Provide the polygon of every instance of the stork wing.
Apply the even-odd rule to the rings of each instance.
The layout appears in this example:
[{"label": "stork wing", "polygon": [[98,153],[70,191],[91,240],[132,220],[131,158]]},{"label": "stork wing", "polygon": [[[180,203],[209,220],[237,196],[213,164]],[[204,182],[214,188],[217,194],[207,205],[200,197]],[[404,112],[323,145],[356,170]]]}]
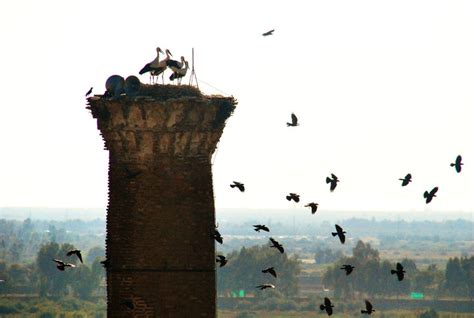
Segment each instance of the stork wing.
[{"label": "stork wing", "polygon": [[340,227],[340,226],[336,224],[335,226],[336,230],[338,233],[342,233],[343,231],[342,227]]},{"label": "stork wing", "polygon": [[331,173],[331,175],[334,180],[338,180],[338,177],[335,175]]},{"label": "stork wing", "polygon": [[456,159],[456,165],[460,165],[462,160],[462,159],[461,155],[458,155]]},{"label": "stork wing", "polygon": [[344,233],[341,232],[339,236],[341,243],[344,244],[345,242],[345,238],[346,238],[344,234]]},{"label": "stork wing", "polygon": [[76,254],[78,257],[81,263],[83,263],[82,256],[80,251],[79,250]]},{"label": "stork wing", "polygon": [[272,238],[270,236],[269,240],[274,244],[272,245],[278,245],[278,242]]},{"label": "stork wing", "polygon": [[66,255],[69,256],[73,255],[73,253],[74,255],[76,251],[74,250],[70,250],[72,251],[68,251]]},{"label": "stork wing", "polygon": [[430,192],[429,194],[430,196],[434,196],[437,192],[438,191],[438,187],[434,187]]}]

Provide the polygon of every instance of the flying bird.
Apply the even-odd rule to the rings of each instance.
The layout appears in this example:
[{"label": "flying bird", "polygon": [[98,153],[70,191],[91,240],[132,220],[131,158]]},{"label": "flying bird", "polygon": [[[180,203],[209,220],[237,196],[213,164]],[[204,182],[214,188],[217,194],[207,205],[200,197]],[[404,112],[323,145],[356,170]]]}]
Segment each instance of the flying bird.
[{"label": "flying bird", "polygon": [[366,314],[371,315],[374,311],[375,313],[375,309],[373,309],[373,307],[371,303],[367,300],[365,300],[365,304],[366,308],[365,310],[361,310],[362,315],[363,314]]},{"label": "flying bird", "polygon": [[336,183],[340,181],[336,175],[332,174],[331,175],[332,178],[327,177],[326,179],[326,183],[329,184],[330,182],[330,191],[333,192],[338,184]]},{"label": "flying bird", "polygon": [[61,260],[55,259],[52,260],[55,262],[56,262],[56,266],[60,271],[64,271],[65,269],[65,267],[72,267],[72,268],[76,266],[74,264],[66,263]]},{"label": "flying bird", "polygon": [[100,262],[104,268],[110,268],[110,262],[107,258],[106,260]]},{"label": "flying bird", "polygon": [[223,244],[223,238],[220,233],[217,229],[214,229],[214,232],[212,236],[211,237],[215,239],[218,243]]},{"label": "flying bird", "polygon": [[325,310],[328,315],[331,316],[333,312],[333,310],[332,308],[334,307],[331,302],[329,298],[325,297],[324,300],[324,304],[321,304],[320,306],[320,310],[324,311]]},{"label": "flying bird", "polygon": [[346,276],[352,273],[352,272],[355,267],[351,265],[341,265],[343,266],[339,269],[341,269],[345,270],[346,274]]},{"label": "flying bird", "polygon": [[87,97],[92,93],[93,87],[91,87],[87,92],[85,95],[85,97]]},{"label": "flying bird", "polygon": [[275,267],[270,267],[261,271],[264,273],[268,273],[275,277],[276,279],[277,275],[277,274],[274,268]]},{"label": "flying bird", "polygon": [[74,249],[76,250],[71,250],[65,255],[70,256],[74,254],[77,255],[77,256],[82,264],[83,262],[81,252],[80,250]]},{"label": "flying bird", "polygon": [[339,238],[342,244],[344,244],[345,240],[345,236],[344,234],[346,233],[340,226],[336,224],[335,226],[336,230],[336,232],[332,232],[332,236],[335,237],[337,235]]},{"label": "flying bird", "polygon": [[298,121],[298,119],[294,113],[293,114],[292,112],[291,117],[292,122],[290,123],[287,122],[287,127],[294,127],[299,126]]},{"label": "flying bird", "polygon": [[278,242],[272,238],[271,237],[269,238],[272,243],[272,245],[270,247],[278,249],[281,252],[279,253],[284,253],[284,249],[282,245]]},{"label": "flying bird", "polygon": [[290,194],[286,196],[286,199],[289,201],[293,200],[294,201],[298,203],[300,200],[300,195],[299,195],[295,193],[288,193]]},{"label": "flying bird", "polygon": [[228,262],[225,256],[221,255],[217,255],[216,262],[219,263],[220,263],[220,267],[222,267]]},{"label": "flying bird", "polygon": [[458,155],[456,159],[455,163],[451,163],[450,165],[451,167],[455,167],[457,173],[460,173],[462,168],[461,166],[463,165],[462,160],[462,159],[461,155]]},{"label": "flying bird", "polygon": [[236,181],[233,181],[233,184],[230,185],[231,188],[235,188],[236,187],[242,192],[246,191],[245,190],[244,184]]},{"label": "flying bird", "polygon": [[268,232],[270,231],[268,227],[265,225],[253,225],[255,231],[260,232],[260,230],[262,230]]},{"label": "flying bird", "polygon": [[412,183],[412,176],[409,172],[404,178],[401,178],[398,180],[402,181],[402,186],[407,186],[411,181]]},{"label": "flying bird", "polygon": [[270,284],[263,284],[255,287],[258,288],[261,290],[263,290],[269,288],[273,288],[274,290],[275,286],[276,285]]},{"label": "flying bird", "polygon": [[397,275],[398,281],[402,281],[404,277],[404,273],[405,273],[404,269],[401,263],[397,263],[396,266],[396,270],[391,270],[391,273],[392,275],[395,274]]},{"label": "flying bird", "polygon": [[273,32],[276,30],[274,29],[271,30],[266,32],[261,35],[265,37],[266,36],[274,35],[273,34]]},{"label": "flying bird", "polygon": [[311,203],[306,204],[305,207],[311,207],[311,213],[314,214],[316,213],[318,207],[318,203],[311,202]]},{"label": "flying bird", "polygon": [[436,197],[436,194],[438,190],[438,187],[434,187],[430,192],[426,191],[424,192],[423,196],[426,200],[426,204],[430,203],[432,201],[433,197]]}]

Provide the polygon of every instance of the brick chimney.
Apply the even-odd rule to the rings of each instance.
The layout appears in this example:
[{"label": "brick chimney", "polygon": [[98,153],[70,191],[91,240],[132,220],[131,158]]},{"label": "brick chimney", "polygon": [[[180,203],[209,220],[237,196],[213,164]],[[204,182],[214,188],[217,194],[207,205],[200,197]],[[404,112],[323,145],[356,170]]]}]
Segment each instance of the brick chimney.
[{"label": "brick chimney", "polygon": [[215,225],[215,210],[212,180],[211,157],[222,134],[226,120],[235,109],[236,101],[231,97],[202,95],[196,88],[188,86],[154,85],[143,85],[137,97],[120,96],[116,98],[92,97],[88,99],[88,107],[95,118],[109,154],[109,198],[107,212],[106,256],[111,265],[107,270],[107,291],[108,317],[187,317],[216,317],[215,242],[211,235]]}]

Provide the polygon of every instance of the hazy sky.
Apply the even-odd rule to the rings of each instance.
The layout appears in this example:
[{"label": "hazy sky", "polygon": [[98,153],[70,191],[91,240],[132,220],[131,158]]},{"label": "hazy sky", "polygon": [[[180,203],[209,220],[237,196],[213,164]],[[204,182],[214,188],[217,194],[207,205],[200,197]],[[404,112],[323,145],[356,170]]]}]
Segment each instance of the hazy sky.
[{"label": "hazy sky", "polygon": [[[107,155],[94,120],[86,109],[85,92],[93,85],[95,93],[103,93],[105,81],[111,74],[136,75],[143,65],[155,58],[155,47],[169,48],[176,58],[182,55],[190,58],[191,48],[196,50],[196,70],[201,89],[208,94],[220,93],[205,82],[238,99],[238,107],[226,126],[217,151],[213,171],[217,207],[238,208],[287,208],[296,206],[283,198],[289,192],[301,193],[302,202],[319,201],[321,211],[337,209],[431,210],[474,211],[474,1],[379,1],[180,1],[48,1],[18,0],[0,2],[1,75],[0,158],[0,206],[105,207],[107,203]],[[438,197],[428,206],[423,201],[422,192],[439,185]],[[324,177],[334,172],[341,180],[335,192],[330,193]],[[464,170],[458,175],[449,165],[459,153],[464,156]],[[248,190],[243,194],[228,187],[232,179],[244,182]],[[413,174],[413,183],[404,189],[397,180],[409,172]],[[286,128],[292,111],[300,118],[301,127]],[[263,38],[260,33],[276,28],[275,35]],[[140,79],[148,82],[147,74]]]}]

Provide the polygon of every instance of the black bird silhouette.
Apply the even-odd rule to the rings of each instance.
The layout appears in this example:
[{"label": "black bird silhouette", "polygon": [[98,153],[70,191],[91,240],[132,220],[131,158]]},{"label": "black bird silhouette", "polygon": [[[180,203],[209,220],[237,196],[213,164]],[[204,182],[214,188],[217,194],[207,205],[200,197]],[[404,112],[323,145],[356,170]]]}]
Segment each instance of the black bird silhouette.
[{"label": "black bird silhouette", "polygon": [[270,231],[268,227],[264,225],[252,225],[254,226],[254,230],[258,232],[260,232],[260,230],[262,230],[268,232]]},{"label": "black bird silhouette", "polygon": [[295,202],[299,202],[300,200],[300,195],[299,195],[295,193],[288,193],[290,194],[286,196],[286,199],[289,201],[294,200]]},{"label": "black bird silhouette", "polygon": [[375,309],[373,309],[373,307],[371,303],[367,300],[365,300],[365,302],[366,310],[361,310],[362,315],[363,314],[366,314],[371,315],[374,311],[375,313]]},{"label": "black bird silhouette", "polygon": [[345,270],[346,274],[346,276],[352,273],[352,272],[355,267],[351,265],[341,265],[343,266],[339,269],[341,269]]},{"label": "black bird silhouette", "polygon": [[462,159],[461,155],[458,155],[456,159],[455,163],[451,163],[450,165],[451,167],[455,167],[455,168],[458,174],[459,173],[460,173],[462,169],[461,165],[462,166],[463,165],[462,160]]},{"label": "black bird silhouette", "polygon": [[281,252],[279,253],[284,253],[284,249],[282,245],[278,242],[272,238],[271,237],[269,238],[272,243],[272,246],[269,246],[277,249]]},{"label": "black bird silhouette", "polygon": [[430,192],[426,191],[424,192],[423,196],[426,200],[426,204],[430,203],[432,201],[433,197],[436,197],[436,194],[438,190],[438,187],[434,187]]},{"label": "black bird silhouette", "polygon": [[404,269],[401,263],[397,263],[396,266],[396,270],[391,270],[391,273],[392,275],[395,274],[397,275],[398,281],[402,281],[404,277],[404,273],[405,273]]},{"label": "black bird silhouette", "polygon": [[271,284],[263,284],[255,287],[258,288],[261,290],[263,290],[269,288],[275,288],[275,285]]},{"label": "black bird silhouette", "polygon": [[292,112],[291,117],[292,122],[290,123],[287,122],[287,127],[294,127],[299,126],[298,121],[298,119],[294,113],[293,114]]},{"label": "black bird silhouette", "polygon": [[327,177],[326,179],[326,183],[329,184],[330,182],[330,191],[333,192],[338,184],[336,183],[340,181],[336,175],[332,174],[331,175],[332,178]]},{"label": "black bird silhouette", "polygon": [[306,204],[305,207],[311,207],[311,213],[314,214],[316,213],[318,207],[318,203],[311,202],[311,203]]},{"label": "black bird silhouette", "polygon": [[274,29],[271,30],[266,32],[262,34],[262,36],[266,36],[273,35],[273,32],[276,30]]},{"label": "black bird silhouette", "polygon": [[236,187],[242,192],[246,191],[245,190],[244,184],[236,181],[233,181],[233,184],[230,185],[231,188],[235,188]]},{"label": "black bird silhouette", "polygon": [[320,310],[324,311],[325,310],[328,315],[331,316],[333,312],[333,310],[332,308],[334,307],[331,302],[329,298],[325,297],[324,300],[324,304],[321,304],[320,306]]},{"label": "black bird silhouette", "polygon": [[82,264],[83,262],[81,252],[80,250],[74,249],[76,250],[71,250],[65,255],[70,256],[74,254],[77,255],[77,256]]},{"label": "black bird silhouette", "polygon": [[344,234],[346,233],[340,226],[336,224],[335,227],[337,232],[332,232],[332,236],[335,237],[337,235],[339,238],[342,244],[344,244],[345,240],[345,236]]},{"label": "black bird silhouette", "polygon": [[228,262],[225,256],[221,255],[217,255],[216,262],[219,263],[220,263],[220,267],[222,267]]},{"label": "black bird silhouette", "polygon": [[401,178],[398,180],[402,181],[402,186],[407,186],[411,181],[412,183],[412,176],[409,172],[403,179]]},{"label": "black bird silhouette", "polygon": [[75,265],[74,264],[66,263],[61,260],[57,259],[53,259],[54,262],[56,262],[56,266],[59,270],[64,271],[65,269],[65,267],[75,267]]},{"label": "black bird silhouette", "polygon": [[110,262],[107,258],[106,260],[100,262],[104,268],[110,268]]},{"label": "black bird silhouette", "polygon": [[87,97],[92,93],[93,87],[91,87],[87,92],[85,95],[85,97]]},{"label": "black bird silhouette", "polygon": [[214,231],[213,235],[211,237],[215,239],[218,243],[223,244],[223,238],[220,233],[217,229],[212,230]]},{"label": "black bird silhouette", "polygon": [[261,271],[264,273],[268,273],[275,277],[276,279],[277,275],[277,274],[274,268],[275,267],[270,267]]}]

